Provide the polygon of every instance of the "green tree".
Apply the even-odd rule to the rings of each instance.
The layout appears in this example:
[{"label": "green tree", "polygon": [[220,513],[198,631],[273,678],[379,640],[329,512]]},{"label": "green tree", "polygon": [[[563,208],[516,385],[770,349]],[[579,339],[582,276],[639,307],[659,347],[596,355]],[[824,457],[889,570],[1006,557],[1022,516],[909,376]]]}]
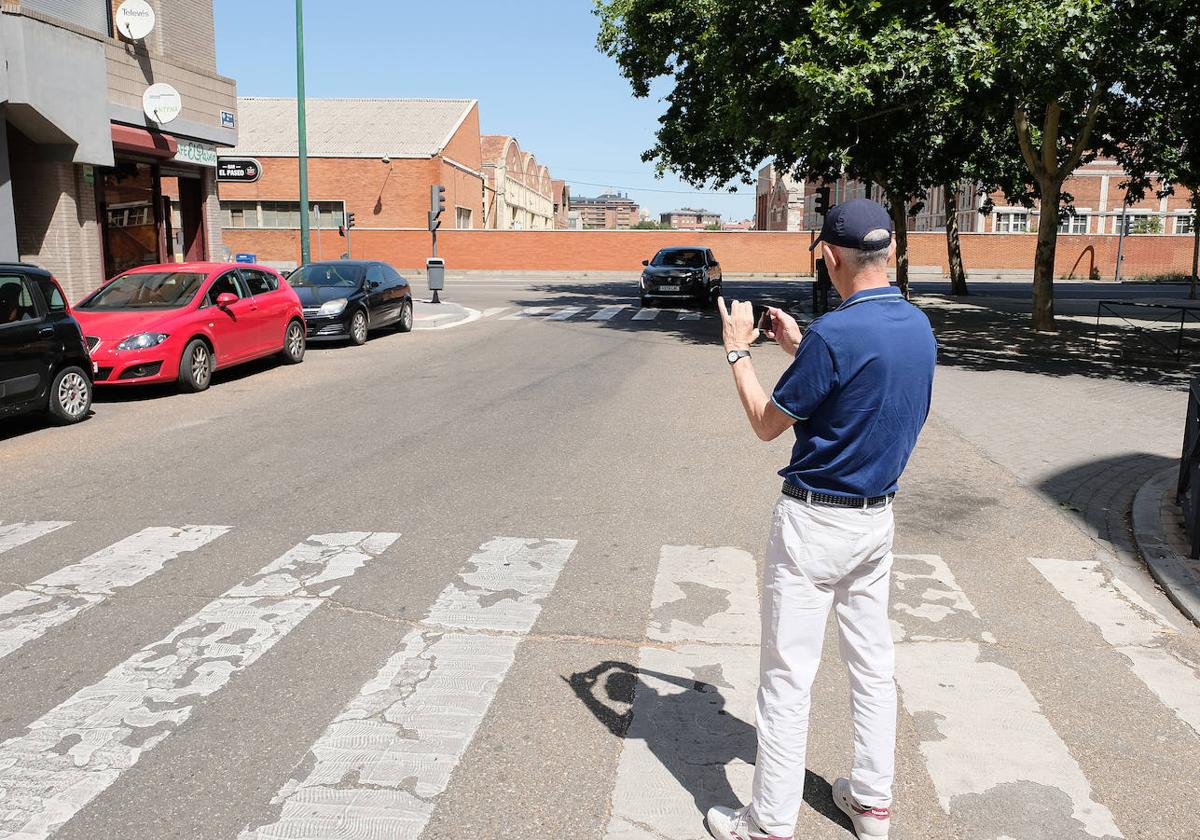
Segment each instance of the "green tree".
[{"label": "green tree", "polygon": [[669,226],[666,226],[657,221],[651,220],[640,220],[632,225],[630,229],[639,230],[654,230],[669,229]]},{"label": "green tree", "polygon": [[1200,10],[1193,4],[1180,3],[1163,9],[1161,36],[1164,47],[1160,63],[1147,62],[1143,75],[1127,83],[1128,98],[1124,103],[1123,122],[1132,128],[1126,142],[1117,148],[1116,155],[1130,174],[1129,195],[1136,200],[1151,188],[1161,195],[1172,194],[1177,185],[1187,189],[1191,196],[1193,248],[1190,297],[1194,299],[1200,274]]},{"label": "green tree", "polygon": [[1129,82],[1147,77],[1164,65],[1166,44],[1162,30],[1163,14],[1184,0],[1146,0],[1120,3],[1109,0],[1000,0],[979,5],[981,32],[990,44],[994,65],[993,95],[1009,110],[1030,183],[1024,191],[1019,184],[1009,184],[1005,193],[1039,209],[1038,238],[1035,258],[1032,323],[1035,331],[1055,330],[1053,285],[1058,226],[1074,199],[1062,190],[1065,181],[1081,163],[1085,163],[1101,152],[1118,153],[1137,129],[1128,122]]},{"label": "green tree", "polygon": [[765,158],[799,178],[832,180],[841,176],[881,186],[896,228],[898,285],[908,294],[907,222],[913,206],[932,186],[956,183],[972,176],[963,149],[976,150],[978,130],[962,125],[963,100],[989,85],[988,47],[975,27],[973,0],[915,5],[897,0],[763,0],[753,3],[731,0],[597,0],[601,24],[598,46],[615,59],[638,97],[650,95],[652,82],[665,76],[671,85],[654,146],[643,156],[694,184],[750,182],[754,171]]}]

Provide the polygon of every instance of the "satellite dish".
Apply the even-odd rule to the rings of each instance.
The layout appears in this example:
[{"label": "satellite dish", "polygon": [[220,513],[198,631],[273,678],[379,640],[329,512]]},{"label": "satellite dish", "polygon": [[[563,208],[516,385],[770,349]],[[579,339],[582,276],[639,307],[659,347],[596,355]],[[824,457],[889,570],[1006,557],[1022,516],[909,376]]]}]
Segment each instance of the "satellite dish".
[{"label": "satellite dish", "polygon": [[182,98],[178,91],[171,85],[164,83],[157,83],[148,87],[143,94],[143,110],[147,117],[160,124],[165,124],[169,123],[178,117],[182,110]]},{"label": "satellite dish", "polygon": [[138,41],[143,39],[153,31],[156,21],[154,10],[146,0],[124,0],[114,13],[114,24],[119,33],[129,40]]}]

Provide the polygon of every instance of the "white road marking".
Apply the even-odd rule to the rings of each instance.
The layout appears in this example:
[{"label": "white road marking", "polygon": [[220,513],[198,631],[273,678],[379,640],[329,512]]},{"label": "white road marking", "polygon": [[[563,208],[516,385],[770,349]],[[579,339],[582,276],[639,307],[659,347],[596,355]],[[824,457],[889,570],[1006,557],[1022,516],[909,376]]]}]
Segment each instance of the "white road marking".
[{"label": "white road marking", "polygon": [[692,321],[701,319],[701,315],[699,312],[691,311],[679,311],[677,315],[677,320],[684,321]]},{"label": "white road marking", "polygon": [[[896,676],[905,709],[916,719],[921,736],[920,746],[942,807],[951,818],[977,821],[980,812],[995,818],[997,837],[1043,836],[1037,832],[1051,825],[1062,835],[1081,830],[1098,839],[1123,837],[1107,807],[1093,800],[1090,783],[1016,671],[991,661],[994,642],[975,609],[944,562],[935,556],[897,556],[894,577],[893,625],[896,639]],[[1014,814],[1009,806],[1024,790],[1039,805]]]},{"label": "white road marking", "polygon": [[1099,561],[1076,562],[1051,559],[1031,558],[1030,562],[1064,598],[1070,602],[1084,619],[1098,628],[1106,642],[1130,661],[1132,670],[1163,703],[1196,732],[1200,734],[1200,666],[1168,647],[1169,640],[1178,635],[1167,619],[1133,590],[1118,579],[1106,576]]},{"label": "white road marking", "polygon": [[654,321],[660,312],[660,309],[650,308],[643,308],[633,316],[632,320],[637,321]]},{"label": "white road marking", "polygon": [[0,524],[0,554],[13,549],[73,523],[64,521],[34,521],[36,522]]},{"label": "white road marking", "polygon": [[317,838],[415,840],[424,828],[457,763],[464,754],[513,661],[520,638],[530,630],[574,548],[575,541],[498,538],[486,543],[438,598],[423,623],[406,634],[401,647],[324,732],[272,801],[279,815],[275,823],[243,830],[239,840],[278,838]]},{"label": "white road marking", "polygon": [[610,821],[605,840],[705,840],[708,836],[693,791],[704,791],[714,805],[749,801],[756,741],[753,725],[760,635],[758,580],[754,556],[738,549],[663,546],[653,592],[647,638],[669,646],[642,647],[636,671],[610,666],[607,672],[573,677],[576,692],[589,688],[595,702],[617,713],[628,696],[612,686],[634,681],[633,707],[622,714],[633,716],[625,733],[614,786]]},{"label": "white road marking", "polygon": [[551,321],[559,321],[566,320],[584,311],[585,307],[579,306],[574,307],[566,307],[555,313],[547,317],[546,320]]},{"label": "white road marking", "polygon": [[389,547],[400,534],[356,532],[312,536],[209,604],[174,629],[165,639],[140,651],[30,725],[27,733],[0,744],[0,838],[47,838],[119,778],[121,774],[188,720],[197,699],[214,693],[270,649],[340,587],[333,582],[350,577],[369,560]]},{"label": "white road marking", "polygon": [[628,308],[627,305],[616,305],[602,308],[587,319],[590,321],[608,321],[624,309]]},{"label": "white road marking", "polygon": [[516,320],[531,317],[535,317],[548,311],[551,307],[536,306],[522,308],[510,315],[505,316],[499,320]]},{"label": "white road marking", "polygon": [[491,307],[483,310],[482,317],[486,318],[494,316],[506,311],[512,307]]},{"label": "white road marking", "polygon": [[63,624],[104,601],[118,590],[132,586],[162,570],[167,563],[188,552],[194,551],[230,530],[223,526],[185,526],[181,528],[155,527],[145,529],[89,556],[80,562],[54,572],[27,586],[0,597],[0,659],[55,627]]}]

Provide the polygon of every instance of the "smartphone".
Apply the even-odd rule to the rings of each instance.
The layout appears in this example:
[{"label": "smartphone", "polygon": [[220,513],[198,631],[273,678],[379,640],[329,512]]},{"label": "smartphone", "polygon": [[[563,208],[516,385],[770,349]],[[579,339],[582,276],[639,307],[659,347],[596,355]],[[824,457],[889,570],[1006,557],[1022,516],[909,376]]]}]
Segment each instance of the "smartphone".
[{"label": "smartphone", "polygon": [[769,307],[759,304],[752,304],[754,316],[754,322],[757,328],[764,331],[772,329],[772,321],[769,311]]}]

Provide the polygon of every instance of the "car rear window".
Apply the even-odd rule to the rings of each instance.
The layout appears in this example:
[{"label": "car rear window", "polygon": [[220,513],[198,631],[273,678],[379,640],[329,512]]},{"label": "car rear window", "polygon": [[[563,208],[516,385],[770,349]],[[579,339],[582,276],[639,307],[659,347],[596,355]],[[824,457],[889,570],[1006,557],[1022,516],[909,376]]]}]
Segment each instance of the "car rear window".
[{"label": "car rear window", "polygon": [[58,286],[52,280],[39,278],[37,281],[50,313],[65,312],[67,309],[67,305],[62,293]]}]

